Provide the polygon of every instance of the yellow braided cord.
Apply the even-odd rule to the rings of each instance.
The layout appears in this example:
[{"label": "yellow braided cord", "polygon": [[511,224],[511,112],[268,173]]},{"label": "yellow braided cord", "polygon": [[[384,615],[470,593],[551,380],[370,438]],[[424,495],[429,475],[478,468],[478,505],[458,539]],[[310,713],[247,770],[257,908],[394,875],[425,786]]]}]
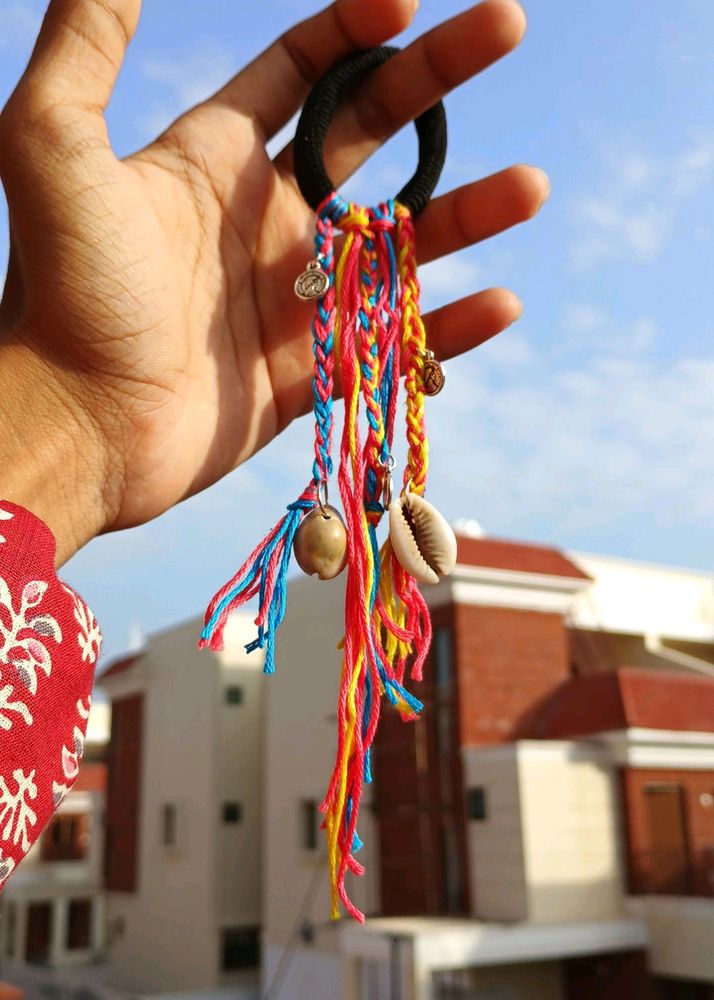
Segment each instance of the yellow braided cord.
[{"label": "yellow braided cord", "polygon": [[404,359],[408,453],[403,484],[416,494],[424,494],[428,467],[428,443],[425,431],[424,396],[422,377],[426,344],[426,333],[420,310],[420,286],[417,275],[413,226],[410,212],[406,207],[398,204],[395,210],[398,225],[399,271],[403,294],[402,337],[402,347]]}]

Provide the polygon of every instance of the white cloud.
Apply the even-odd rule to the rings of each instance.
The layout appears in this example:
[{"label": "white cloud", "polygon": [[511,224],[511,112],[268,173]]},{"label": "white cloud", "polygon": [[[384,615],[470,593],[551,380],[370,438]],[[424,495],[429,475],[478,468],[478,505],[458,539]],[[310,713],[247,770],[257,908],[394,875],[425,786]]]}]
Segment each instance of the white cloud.
[{"label": "white cloud", "polygon": [[635,209],[627,206],[625,198],[609,195],[598,198],[593,197],[582,200],[578,206],[577,215],[581,228],[587,235],[581,236],[573,243],[571,258],[575,266],[584,267],[609,257],[625,257],[643,262],[655,259],[665,245],[671,223],[670,213],[658,204],[650,203]]},{"label": "white cloud", "polygon": [[28,54],[36,39],[43,18],[43,8],[39,5],[18,0],[4,0],[0,5],[0,17],[2,21],[2,30],[0,34],[0,48],[4,49],[27,50]]},{"label": "white cloud", "polygon": [[146,135],[152,136],[162,131],[180,114],[209,97],[226,83],[237,71],[236,61],[229,50],[215,43],[204,42],[187,54],[175,54],[144,59],[142,66],[143,75],[148,79],[165,87],[168,96],[165,101],[149,109],[142,123],[142,129]]},{"label": "white cloud", "polygon": [[675,224],[677,211],[681,202],[692,197],[714,177],[714,139],[708,136],[691,138],[685,148],[673,157],[659,157],[639,151],[609,147],[603,154],[606,168],[600,191],[581,198],[573,205],[572,215],[578,231],[570,245],[570,263],[577,269],[584,269],[607,259],[626,259],[645,264],[658,257],[665,247]]},{"label": "white cloud", "polygon": [[608,322],[608,317],[602,310],[587,303],[581,303],[569,307],[566,311],[563,325],[568,332],[574,332],[580,334],[589,334],[600,330]]},{"label": "white cloud", "polygon": [[673,196],[678,199],[690,197],[710,182],[714,171],[714,139],[702,139],[689,148],[683,151],[674,164],[673,175]]},{"label": "white cloud", "polygon": [[651,347],[659,336],[659,327],[652,317],[644,315],[638,316],[631,320],[620,319],[616,320],[602,309],[587,303],[576,303],[565,309],[562,321],[562,330],[566,334],[563,353],[568,346],[586,346],[598,354],[610,354],[615,356],[630,355],[641,355]]},{"label": "white cloud", "polygon": [[478,264],[470,257],[463,254],[447,256],[424,265],[418,270],[425,297],[437,299],[460,297],[476,291],[482,283],[482,272]]},{"label": "white cloud", "polygon": [[430,410],[433,460],[432,495],[450,517],[475,516],[490,529],[495,525],[542,525],[555,539],[594,532],[630,517],[647,516],[664,524],[686,524],[708,515],[714,505],[714,476],[707,473],[714,444],[714,357],[687,357],[665,366],[653,360],[604,357],[591,363],[587,371],[571,368],[552,370],[548,358],[525,371],[516,367],[482,375],[489,353],[485,350],[460,364],[460,378],[468,382],[470,371],[480,370],[476,392],[460,393],[458,406]]},{"label": "white cloud", "polygon": [[492,366],[509,368],[526,366],[532,363],[534,359],[534,354],[532,344],[526,337],[512,329],[507,329],[503,333],[487,342],[482,346],[480,356]]}]

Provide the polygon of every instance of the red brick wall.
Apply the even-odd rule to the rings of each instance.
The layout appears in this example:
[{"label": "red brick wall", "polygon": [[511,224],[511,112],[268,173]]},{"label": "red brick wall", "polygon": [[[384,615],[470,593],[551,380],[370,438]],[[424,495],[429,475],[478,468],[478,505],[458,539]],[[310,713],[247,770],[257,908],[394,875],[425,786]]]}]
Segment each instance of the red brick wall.
[{"label": "red brick wall", "polygon": [[113,701],[106,810],[105,886],[108,891],[134,892],[137,884],[138,840],[143,709],[143,698],[140,694]]},{"label": "red brick wall", "polygon": [[[467,858],[456,683],[435,689],[432,651],[424,670],[424,681],[409,688],[425,703],[422,718],[406,724],[385,702],[375,745],[375,796],[380,848],[381,912],[386,915],[432,915],[469,912]],[[452,722],[446,753],[441,753],[437,728],[439,713],[446,713]],[[434,628],[452,628],[453,608],[437,609],[433,615]],[[446,887],[446,863],[457,873],[457,891],[450,900]]]},{"label": "red brick wall", "polygon": [[708,797],[714,796],[714,771],[694,771],[667,769],[629,769],[622,770],[621,783],[628,834],[628,863],[630,890],[634,892],[648,892],[648,860],[651,847],[646,799],[644,789],[648,783],[671,783],[680,785],[683,791],[686,837],[689,855],[689,867],[688,892],[693,895],[714,896],[714,805],[707,805]]},{"label": "red brick wall", "polygon": [[[453,683],[436,688],[434,648],[426,666],[423,684],[412,688],[426,705],[420,721],[406,724],[385,704],[375,748],[376,805],[379,821],[382,912],[386,915],[470,913],[467,837],[461,754],[461,746],[495,743],[528,731],[531,718],[557,685],[569,676],[569,649],[561,615],[493,608],[453,606],[433,610],[434,629],[448,628],[452,637]],[[459,891],[447,893],[447,865]],[[451,730],[448,749],[444,752],[444,723],[448,724],[450,714]]]},{"label": "red brick wall", "polygon": [[569,677],[569,646],[562,615],[511,609],[459,605],[455,609],[456,654],[459,690],[461,741],[463,745],[491,744],[515,738],[527,732],[542,703],[558,684]]}]

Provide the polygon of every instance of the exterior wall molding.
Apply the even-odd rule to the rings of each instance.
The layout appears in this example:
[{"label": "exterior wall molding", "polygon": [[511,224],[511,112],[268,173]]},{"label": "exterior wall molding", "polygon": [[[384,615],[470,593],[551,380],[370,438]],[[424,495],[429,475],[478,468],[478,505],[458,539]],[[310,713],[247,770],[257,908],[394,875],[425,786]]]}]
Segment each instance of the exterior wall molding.
[{"label": "exterior wall molding", "polygon": [[436,607],[451,603],[455,604],[511,608],[561,614],[566,614],[571,610],[575,596],[592,585],[592,581],[576,578],[550,576],[539,574],[457,565],[452,575],[428,590],[426,595],[429,605]]},{"label": "exterior wall molding", "polygon": [[695,732],[660,730],[641,728],[631,728],[626,730],[603,732],[596,737],[608,750],[617,765],[635,768],[652,768],[698,770],[714,770],[714,732]]},{"label": "exterior wall molding", "polygon": [[389,960],[391,941],[395,938],[411,942],[419,964],[431,970],[442,970],[534,961],[600,954],[646,948],[648,944],[647,924],[641,917],[623,917],[611,920],[562,922],[550,924],[526,922],[516,925],[423,918],[373,920],[363,928],[344,926],[341,938],[344,953],[380,961]]},{"label": "exterior wall molding", "polygon": [[576,762],[593,762],[607,765],[612,759],[610,749],[590,739],[574,740],[519,740],[493,746],[466,745],[461,748],[464,758],[487,756],[491,759],[500,760],[522,758]]}]

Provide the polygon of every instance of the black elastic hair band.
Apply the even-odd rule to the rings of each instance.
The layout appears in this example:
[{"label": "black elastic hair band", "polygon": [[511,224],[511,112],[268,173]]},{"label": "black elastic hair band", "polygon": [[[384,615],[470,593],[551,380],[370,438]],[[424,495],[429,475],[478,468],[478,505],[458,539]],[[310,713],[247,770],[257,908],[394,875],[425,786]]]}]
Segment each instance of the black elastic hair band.
[{"label": "black elastic hair band", "polygon": [[[326,171],[324,163],[324,144],[329,127],[339,104],[363,77],[383,64],[400,50],[395,47],[383,46],[354,52],[338,62],[320,78],[311,91],[304,105],[297,127],[294,145],[294,171],[301,193],[309,205],[315,210],[336,189]],[[439,101],[415,120],[419,146],[419,158],[416,172],[396,196],[397,201],[408,207],[413,216],[417,216],[429,201],[441,174],[445,161],[447,141],[447,130],[445,108]]]}]

